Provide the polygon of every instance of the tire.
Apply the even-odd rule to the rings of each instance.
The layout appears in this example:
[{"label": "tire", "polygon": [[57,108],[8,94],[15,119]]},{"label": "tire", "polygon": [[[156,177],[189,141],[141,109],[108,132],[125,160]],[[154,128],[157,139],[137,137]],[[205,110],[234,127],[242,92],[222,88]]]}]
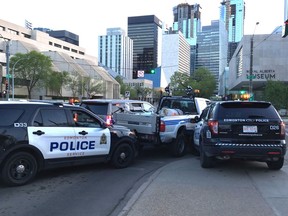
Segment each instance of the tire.
[{"label": "tire", "polygon": [[268,161],[266,162],[269,169],[274,170],[279,170],[283,167],[284,163],[284,158],[282,157],[277,161]]},{"label": "tire", "polygon": [[214,167],[214,161],[212,157],[208,157],[205,152],[203,148],[203,143],[204,142],[200,141],[200,164],[202,168],[210,168]]},{"label": "tire", "polygon": [[129,166],[133,161],[135,156],[134,157],[135,153],[134,150],[130,144],[126,143],[121,143],[115,150],[112,156],[111,161],[112,165],[116,168],[120,169],[121,168],[125,168]]},{"label": "tire", "polygon": [[38,165],[36,160],[34,156],[29,153],[25,152],[19,152],[14,154],[5,161],[2,167],[2,172],[1,170],[2,178],[3,182],[8,185],[11,186],[18,186],[26,184],[31,181],[33,180],[37,173],[38,169]]},{"label": "tire", "polygon": [[171,152],[173,156],[177,157],[181,157],[185,155],[186,153],[186,148],[187,148],[185,136],[183,133],[184,132],[179,132],[177,135],[176,139],[171,143]]},{"label": "tire", "polygon": [[193,138],[193,137],[194,136],[190,137],[189,141],[188,144],[189,142],[190,152],[191,154],[196,156],[200,156],[200,153],[198,149],[195,145]]}]

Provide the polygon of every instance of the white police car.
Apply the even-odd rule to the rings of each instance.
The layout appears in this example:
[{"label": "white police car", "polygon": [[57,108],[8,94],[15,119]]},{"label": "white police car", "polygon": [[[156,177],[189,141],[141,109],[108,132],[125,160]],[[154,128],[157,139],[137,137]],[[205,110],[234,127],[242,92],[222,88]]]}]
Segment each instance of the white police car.
[{"label": "white police car", "polygon": [[2,101],[0,104],[0,169],[2,181],[8,185],[22,185],[27,183],[35,177],[38,171],[49,168],[68,166],[100,162],[110,162],[117,168],[124,168],[130,165],[137,154],[137,144],[135,136],[128,128],[115,126],[107,127],[106,123],[100,118],[91,112],[82,107],[67,105],[56,102],[24,102]]}]

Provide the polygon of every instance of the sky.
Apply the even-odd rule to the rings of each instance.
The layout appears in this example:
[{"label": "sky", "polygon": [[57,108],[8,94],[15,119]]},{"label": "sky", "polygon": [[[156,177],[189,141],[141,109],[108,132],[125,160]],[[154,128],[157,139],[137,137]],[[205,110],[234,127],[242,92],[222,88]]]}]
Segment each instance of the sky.
[{"label": "sky", "polygon": [[[11,0],[2,2],[1,7],[0,19],[25,27],[25,20],[31,22],[33,28],[39,27],[43,27],[55,30],[66,30],[79,35],[79,45],[86,49],[86,54],[97,57],[98,53],[98,36],[102,35],[106,35],[107,28],[112,28],[119,27],[123,29],[127,32],[127,25],[128,17],[135,16],[150,15],[154,15],[169,26],[172,26],[173,20],[173,7],[181,3],[193,4],[198,3],[201,7],[201,14],[202,26],[210,25],[211,20],[219,20],[219,8],[221,0],[99,0],[95,1],[91,0],[51,0],[47,1],[33,0]],[[244,34],[268,34],[272,33],[274,29],[284,23],[284,0],[245,0],[246,10],[244,29]],[[255,26],[258,21],[259,25]]]}]

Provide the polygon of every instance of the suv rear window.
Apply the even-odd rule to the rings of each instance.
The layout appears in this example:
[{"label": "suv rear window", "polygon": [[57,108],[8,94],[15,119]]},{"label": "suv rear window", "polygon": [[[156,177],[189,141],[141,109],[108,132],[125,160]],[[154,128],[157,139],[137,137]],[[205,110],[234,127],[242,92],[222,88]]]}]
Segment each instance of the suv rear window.
[{"label": "suv rear window", "polygon": [[219,106],[218,117],[219,119],[234,118],[244,119],[255,118],[257,118],[278,119],[279,117],[277,113],[272,105],[268,103],[224,103]]},{"label": "suv rear window", "polygon": [[94,103],[90,105],[89,103],[82,103],[81,106],[89,110],[94,113],[98,114],[99,115],[107,115],[108,113],[108,103]]},{"label": "suv rear window", "polygon": [[14,109],[8,108],[10,109],[0,109],[0,115],[1,117],[0,126],[8,126],[12,125],[16,122],[24,112],[24,110],[20,109]]}]

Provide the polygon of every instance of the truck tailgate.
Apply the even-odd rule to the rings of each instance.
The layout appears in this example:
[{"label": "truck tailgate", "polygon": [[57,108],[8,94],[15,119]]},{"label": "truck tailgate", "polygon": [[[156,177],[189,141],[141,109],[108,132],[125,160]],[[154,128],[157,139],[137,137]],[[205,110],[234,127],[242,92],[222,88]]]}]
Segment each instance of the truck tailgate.
[{"label": "truck tailgate", "polygon": [[159,126],[160,118],[158,115],[154,114],[149,115],[133,114],[119,113],[115,113],[114,112],[113,117],[115,121],[115,124],[126,126],[128,128],[132,130],[136,130],[138,133],[149,134],[153,134],[159,131]]}]

